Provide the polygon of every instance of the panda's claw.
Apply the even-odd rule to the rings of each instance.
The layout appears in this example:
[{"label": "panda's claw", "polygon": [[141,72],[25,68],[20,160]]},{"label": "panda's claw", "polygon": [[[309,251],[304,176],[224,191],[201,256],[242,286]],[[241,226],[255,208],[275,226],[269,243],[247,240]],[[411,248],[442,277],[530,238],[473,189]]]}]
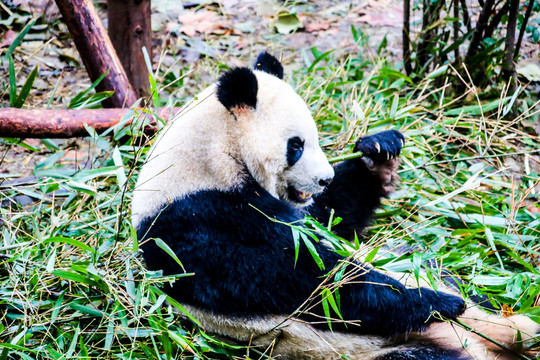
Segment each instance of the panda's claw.
[{"label": "panda's claw", "polygon": [[354,150],[362,152],[364,156],[368,156],[375,162],[385,162],[398,157],[404,144],[404,136],[399,132],[395,130],[388,130],[373,135],[362,137],[356,142]]}]

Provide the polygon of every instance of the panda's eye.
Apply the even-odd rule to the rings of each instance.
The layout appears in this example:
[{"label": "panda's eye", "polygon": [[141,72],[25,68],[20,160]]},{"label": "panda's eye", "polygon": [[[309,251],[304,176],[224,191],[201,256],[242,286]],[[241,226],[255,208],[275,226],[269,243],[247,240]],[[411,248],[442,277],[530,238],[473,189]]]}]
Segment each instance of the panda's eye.
[{"label": "panda's eye", "polygon": [[302,155],[304,148],[304,141],[299,137],[296,136],[289,139],[287,145],[287,160],[288,166],[292,166],[293,165],[299,160]]},{"label": "panda's eye", "polygon": [[302,144],[298,142],[294,142],[291,144],[291,148],[296,151],[300,151],[303,150],[303,144]]}]

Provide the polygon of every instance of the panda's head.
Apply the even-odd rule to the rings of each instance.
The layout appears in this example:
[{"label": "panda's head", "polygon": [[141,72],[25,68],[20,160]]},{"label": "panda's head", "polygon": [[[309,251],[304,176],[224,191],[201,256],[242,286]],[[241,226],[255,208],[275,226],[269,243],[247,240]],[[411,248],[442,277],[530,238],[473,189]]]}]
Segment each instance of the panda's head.
[{"label": "panda's head", "polygon": [[249,172],[262,187],[274,196],[295,206],[304,206],[309,204],[313,195],[321,192],[333,180],[334,172],[318,143],[318,134],[315,123],[305,103],[288,84],[283,81],[283,68],[277,59],[266,53],[262,53],[257,59],[254,72],[247,68],[235,68],[222,75],[218,82],[216,91],[219,102],[233,115],[236,126],[235,136],[240,157]]}]

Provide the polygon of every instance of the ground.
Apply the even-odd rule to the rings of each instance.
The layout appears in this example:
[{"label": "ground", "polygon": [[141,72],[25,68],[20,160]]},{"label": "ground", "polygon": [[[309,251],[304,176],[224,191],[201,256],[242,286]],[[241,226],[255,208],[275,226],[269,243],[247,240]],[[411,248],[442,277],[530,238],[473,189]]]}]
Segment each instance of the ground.
[{"label": "ground", "polygon": [[[184,3],[186,9],[179,8],[178,1],[153,0],[153,67],[160,90],[160,106],[181,104],[217,78],[226,66],[250,65],[260,51],[267,50],[280,57],[285,65],[286,78],[306,100],[320,129],[321,145],[330,157],[350,154],[355,138],[393,127],[406,134],[398,191],[384,201],[374,223],[357,243],[347,243],[324,232],[325,228],[314,228],[315,234],[354,248],[354,255],[365,256],[375,268],[418,273],[422,262],[437,262],[466,282],[468,292],[485,294],[504,314],[523,313],[540,323],[539,295],[540,291],[540,141],[535,129],[539,118],[537,89],[524,78],[515,93],[501,82],[484,90],[469,86],[464,94],[457,94],[450,83],[457,80],[441,72],[428,77],[406,76],[401,71],[401,2],[396,0],[364,1],[237,1]],[[110,136],[69,140],[1,139],[0,158],[0,346],[3,358],[39,358],[38,354],[51,354],[56,358],[109,358],[128,353],[131,358],[183,358],[186,353],[219,357],[228,346],[214,342],[188,322],[181,321],[171,309],[182,310],[160,292],[158,284],[173,280],[145,270],[129,220],[131,192],[147,148],[136,146],[140,141],[119,134],[115,142]],[[35,13],[42,15],[13,54],[19,90],[36,64],[40,71],[24,108],[66,108],[75,95],[91,86],[69,35],[50,0],[3,0],[0,4],[0,29],[10,29],[0,36],[0,83],[2,107],[9,105],[7,64],[3,55]],[[522,53],[527,64],[538,64],[539,47],[526,40]],[[102,19],[106,18],[106,1],[95,1]],[[332,53],[309,71],[316,54]],[[385,251],[402,245],[410,251],[397,255]],[[442,275],[434,269],[427,272],[429,282]],[[414,14],[414,29],[419,29],[418,14]],[[478,7],[469,2],[473,17]],[[292,34],[279,33],[300,26]],[[512,104],[520,111],[513,115]]]},{"label": "ground", "polygon": [[[152,5],[152,26],[154,34],[153,63],[154,69],[159,68],[157,78],[172,80],[188,74],[183,81],[178,81],[162,93],[165,103],[183,104],[189,96],[193,96],[216,78],[220,70],[214,66],[217,61],[230,66],[251,64],[258,53],[266,50],[280,57],[288,73],[305,66],[305,59],[314,59],[310,48],[315,48],[320,52],[332,51],[334,57],[341,58],[362,46],[373,59],[385,37],[387,44],[381,53],[398,67],[401,62],[401,32],[403,13],[402,0],[331,1],[293,2],[224,0],[220,3],[205,1],[186,3],[184,9],[177,1],[153,0]],[[18,72],[17,84],[20,88],[33,68],[39,65],[39,72],[25,107],[38,108],[65,108],[76,94],[88,88],[91,83],[53,0],[15,0],[12,4],[20,6],[11,10],[4,4],[2,12],[7,18],[0,23],[8,27],[0,44],[0,49],[5,51],[15,38],[19,30],[33,18],[43,15],[33,27],[15,52],[15,67]],[[0,152],[5,153],[1,172],[29,175],[45,149],[39,140],[27,140],[27,143],[43,151],[37,153],[2,145]],[[525,38],[521,68],[534,72],[539,63],[540,47]],[[53,141],[69,151],[67,156],[75,157],[78,150],[78,160],[84,159],[88,153],[89,143],[79,140]],[[106,1],[98,1],[97,6],[103,22],[107,26]],[[419,29],[420,15],[417,9],[412,16],[412,29]],[[357,45],[351,32],[352,26],[364,35]],[[6,63],[0,70],[0,78],[8,80]],[[469,2],[473,17],[478,6]],[[4,89],[3,100],[8,101],[7,91]]]}]

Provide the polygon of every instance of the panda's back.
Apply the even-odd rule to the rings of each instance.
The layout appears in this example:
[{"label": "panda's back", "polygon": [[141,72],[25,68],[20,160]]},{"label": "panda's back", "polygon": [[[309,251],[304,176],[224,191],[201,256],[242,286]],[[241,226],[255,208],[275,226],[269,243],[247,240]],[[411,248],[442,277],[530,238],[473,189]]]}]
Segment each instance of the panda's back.
[{"label": "panda's back", "polygon": [[163,205],[200,190],[209,189],[229,189],[239,180],[239,165],[234,155],[233,136],[229,128],[227,119],[232,116],[218,101],[215,95],[215,86],[213,85],[204,91],[171,120],[161,132],[140,172],[133,196],[132,215],[132,223],[136,228],[144,218],[155,215]]}]

